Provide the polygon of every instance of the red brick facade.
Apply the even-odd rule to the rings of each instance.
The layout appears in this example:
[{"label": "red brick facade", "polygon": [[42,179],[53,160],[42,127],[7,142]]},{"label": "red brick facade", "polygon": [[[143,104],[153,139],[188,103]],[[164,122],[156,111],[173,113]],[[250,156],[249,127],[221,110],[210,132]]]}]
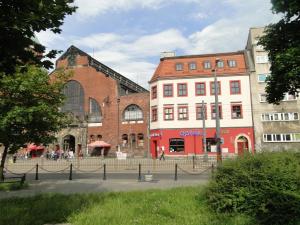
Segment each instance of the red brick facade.
[{"label": "red brick facade", "polygon": [[[78,119],[82,123],[72,128],[67,129],[58,135],[58,145],[64,145],[64,136],[71,135],[75,137],[75,152],[79,152],[82,147],[83,153],[87,153],[86,148],[86,142],[90,142],[92,139],[96,140],[98,136],[104,141],[112,145],[109,154],[112,155],[117,150],[117,146],[121,145],[121,151],[126,152],[130,155],[139,156],[143,156],[147,155],[148,149],[148,133],[149,92],[133,82],[92,58],[92,57],[73,46],[71,46],[58,60],[56,64],[56,68],[66,68],[73,71],[73,76],[69,79],[79,82],[83,89],[84,97],[84,115],[88,115],[90,108],[90,98],[96,100],[100,108],[102,115],[101,123],[88,123],[88,130],[84,131],[83,127],[87,128],[87,124],[82,125],[85,118]],[[143,119],[129,121],[125,121],[124,116],[124,110],[130,105],[137,105],[141,110],[143,115]],[[122,145],[122,136],[128,135],[127,143]],[[69,58],[72,54],[74,63],[70,66]]]}]

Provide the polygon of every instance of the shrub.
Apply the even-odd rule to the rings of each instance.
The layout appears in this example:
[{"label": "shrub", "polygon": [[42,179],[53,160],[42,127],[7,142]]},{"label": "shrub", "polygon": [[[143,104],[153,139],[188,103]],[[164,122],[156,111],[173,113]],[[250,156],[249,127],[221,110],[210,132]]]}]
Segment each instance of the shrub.
[{"label": "shrub", "polygon": [[246,155],[233,160],[226,160],[219,166],[210,183],[206,192],[206,197],[209,204],[212,208],[218,212],[233,212],[246,213],[255,217],[260,224],[271,224],[275,225],[284,224],[294,224],[300,221],[300,154],[292,152],[272,152],[268,153],[260,153],[253,155]]}]

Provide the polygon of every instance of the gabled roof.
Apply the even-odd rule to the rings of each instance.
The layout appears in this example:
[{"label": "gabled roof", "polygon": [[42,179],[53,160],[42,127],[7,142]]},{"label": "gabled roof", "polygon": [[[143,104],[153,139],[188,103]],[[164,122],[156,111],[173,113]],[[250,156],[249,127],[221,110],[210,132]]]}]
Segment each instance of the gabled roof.
[{"label": "gabled roof", "polygon": [[127,87],[127,88],[139,93],[142,92],[147,92],[149,91],[129,79],[105,65],[100,62],[85,52],[81,50],[73,45],[71,45],[67,50],[67,51],[62,54],[57,60],[57,61],[66,59],[69,55],[77,55],[84,56],[88,57],[89,66],[93,67],[94,68],[98,71],[103,73],[104,74],[108,77],[110,77],[119,82],[121,86],[123,86]]}]

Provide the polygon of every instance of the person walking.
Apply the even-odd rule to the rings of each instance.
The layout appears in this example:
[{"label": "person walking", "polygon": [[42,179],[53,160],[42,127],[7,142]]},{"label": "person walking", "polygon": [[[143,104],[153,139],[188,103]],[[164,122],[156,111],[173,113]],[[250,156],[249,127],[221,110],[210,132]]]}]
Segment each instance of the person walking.
[{"label": "person walking", "polygon": [[165,153],[165,149],[164,146],[161,146],[161,154],[159,160],[163,159],[164,161],[165,159],[165,155],[164,157]]}]

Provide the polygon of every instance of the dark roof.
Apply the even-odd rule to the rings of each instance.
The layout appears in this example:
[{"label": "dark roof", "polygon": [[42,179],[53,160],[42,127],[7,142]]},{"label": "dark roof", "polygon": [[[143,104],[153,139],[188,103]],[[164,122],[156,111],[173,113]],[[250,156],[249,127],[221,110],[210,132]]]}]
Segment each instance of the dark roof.
[{"label": "dark roof", "polygon": [[74,54],[82,56],[86,56],[88,57],[89,65],[90,66],[94,68],[98,71],[103,73],[108,77],[110,77],[116,80],[121,84],[119,85],[125,86],[130,89],[137,92],[147,92],[149,91],[139,85],[107,66],[103,64],[85,52],[76,47],[72,45],[67,49],[67,51],[62,54],[57,60],[57,61],[62,60],[68,57],[69,55]]}]

